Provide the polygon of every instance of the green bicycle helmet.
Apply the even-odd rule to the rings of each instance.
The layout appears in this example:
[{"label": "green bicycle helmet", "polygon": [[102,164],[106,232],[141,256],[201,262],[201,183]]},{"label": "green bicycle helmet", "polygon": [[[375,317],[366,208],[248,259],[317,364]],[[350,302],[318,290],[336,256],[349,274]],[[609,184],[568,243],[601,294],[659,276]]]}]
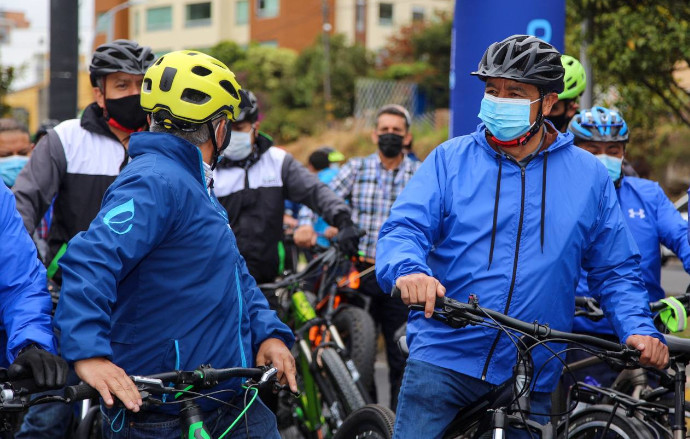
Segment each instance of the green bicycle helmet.
[{"label": "green bicycle helmet", "polygon": [[580,62],[574,57],[567,55],[561,55],[561,61],[565,70],[564,79],[564,91],[557,95],[559,100],[576,99],[585,91],[586,85],[586,73],[584,68]]}]

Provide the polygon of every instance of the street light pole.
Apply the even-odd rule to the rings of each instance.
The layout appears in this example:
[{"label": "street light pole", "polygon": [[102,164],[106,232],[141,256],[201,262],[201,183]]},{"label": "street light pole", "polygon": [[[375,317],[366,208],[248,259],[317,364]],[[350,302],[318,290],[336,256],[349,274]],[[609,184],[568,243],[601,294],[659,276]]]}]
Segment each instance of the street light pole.
[{"label": "street light pole", "polygon": [[328,0],[322,0],[322,8],[323,20],[322,31],[324,58],[324,104],[326,112],[327,127],[331,128],[333,117],[333,109],[331,87],[330,58],[330,33],[332,26],[329,19]]}]

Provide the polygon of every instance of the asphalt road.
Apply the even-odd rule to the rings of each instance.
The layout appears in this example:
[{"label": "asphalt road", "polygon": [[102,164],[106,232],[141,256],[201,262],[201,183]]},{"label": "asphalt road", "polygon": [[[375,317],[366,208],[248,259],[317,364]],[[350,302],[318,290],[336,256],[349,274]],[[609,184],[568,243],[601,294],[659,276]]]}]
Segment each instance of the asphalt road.
[{"label": "asphalt road", "polygon": [[[670,259],[662,269],[662,286],[668,295],[677,295],[683,293],[690,283],[690,275],[685,272],[680,262],[676,259]],[[375,378],[377,387],[378,403],[388,406],[389,402],[389,388],[385,355],[382,344],[380,344],[375,366]]]}]

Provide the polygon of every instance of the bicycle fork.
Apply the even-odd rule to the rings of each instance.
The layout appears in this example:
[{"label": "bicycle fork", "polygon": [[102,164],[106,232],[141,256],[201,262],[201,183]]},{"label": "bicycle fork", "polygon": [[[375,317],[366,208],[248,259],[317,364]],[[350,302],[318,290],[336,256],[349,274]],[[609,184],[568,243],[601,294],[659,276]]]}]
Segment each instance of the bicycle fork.
[{"label": "bicycle fork", "polygon": [[685,387],[686,375],[685,370],[686,364],[679,362],[673,362],[672,369],[675,371],[674,380],[675,400],[674,405],[674,412],[672,427],[674,439],[684,439],[686,431],[685,422]]}]

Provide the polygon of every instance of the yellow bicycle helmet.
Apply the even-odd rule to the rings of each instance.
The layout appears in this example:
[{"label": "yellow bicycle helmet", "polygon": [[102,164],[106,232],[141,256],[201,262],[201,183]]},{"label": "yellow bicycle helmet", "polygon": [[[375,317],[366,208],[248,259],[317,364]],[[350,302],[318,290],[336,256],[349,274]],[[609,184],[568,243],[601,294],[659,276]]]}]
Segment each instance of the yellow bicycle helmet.
[{"label": "yellow bicycle helmet", "polygon": [[169,53],[162,56],[146,71],[142,85],[141,105],[144,110],[154,114],[160,110],[167,110],[175,119],[160,121],[165,125],[183,128],[193,124],[198,125],[212,120],[223,114],[232,121],[236,119],[241,110],[242,95],[234,74],[223,63],[212,57],[201,52],[190,50],[183,50]]}]

